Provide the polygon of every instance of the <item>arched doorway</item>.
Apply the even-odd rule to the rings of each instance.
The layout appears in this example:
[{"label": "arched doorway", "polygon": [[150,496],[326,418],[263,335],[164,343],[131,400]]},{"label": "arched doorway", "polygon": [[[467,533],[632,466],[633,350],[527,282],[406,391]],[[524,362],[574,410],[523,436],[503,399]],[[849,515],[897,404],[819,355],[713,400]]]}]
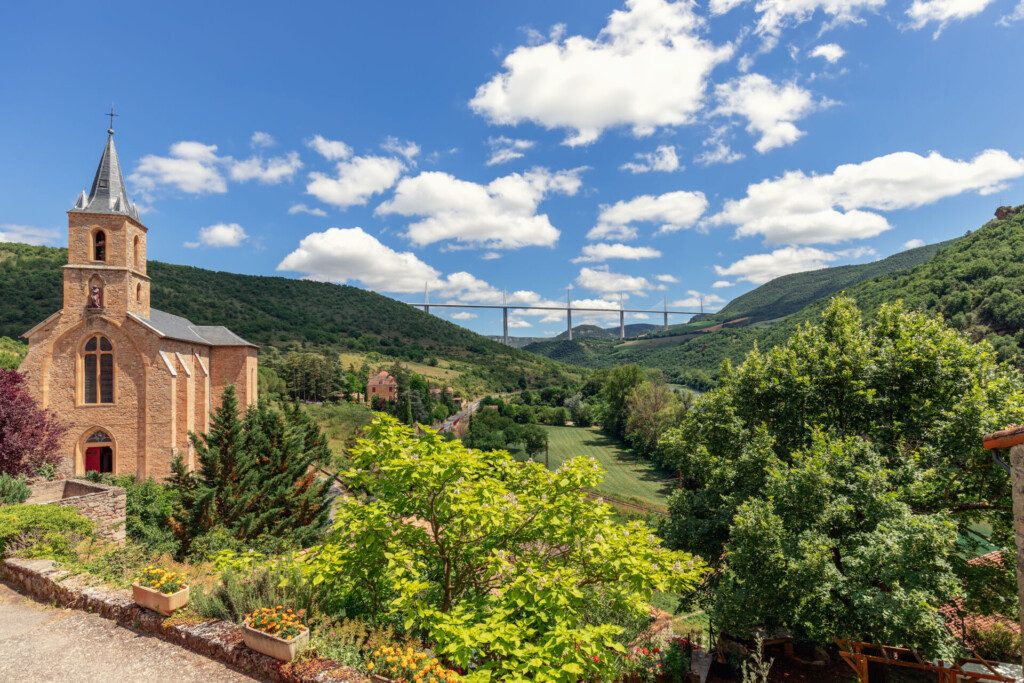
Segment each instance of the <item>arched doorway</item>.
[{"label": "arched doorway", "polygon": [[84,472],[114,473],[114,442],[108,433],[101,429],[96,429],[87,436],[84,443]]}]

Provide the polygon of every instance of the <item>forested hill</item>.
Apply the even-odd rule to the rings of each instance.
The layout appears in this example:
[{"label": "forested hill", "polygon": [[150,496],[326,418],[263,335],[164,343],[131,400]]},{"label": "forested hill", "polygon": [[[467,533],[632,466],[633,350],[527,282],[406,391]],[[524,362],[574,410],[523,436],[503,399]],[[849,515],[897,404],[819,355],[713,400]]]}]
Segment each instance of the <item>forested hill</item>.
[{"label": "forested hill", "polygon": [[[797,324],[817,317],[826,304],[839,291],[852,297],[870,315],[883,303],[901,300],[915,309],[942,314],[951,325],[968,333],[973,339],[989,339],[1003,358],[1024,366],[1024,206],[1004,219],[995,219],[963,237],[932,246],[930,258],[907,269],[897,269],[825,294],[786,317],[755,313],[767,305],[782,306],[787,297],[758,294],[760,289],[772,290],[776,280],[747,295],[758,304],[733,310],[766,320],[752,325],[723,326],[715,332],[701,331],[717,327],[713,318],[645,338],[618,343],[601,340],[573,340],[530,345],[528,349],[562,361],[598,368],[627,362],[662,369],[671,380],[700,388],[710,387],[724,358],[740,361],[756,342],[764,350],[788,338]],[[838,269],[829,269],[808,274],[816,277]],[[735,315],[713,317],[736,321]],[[922,250],[912,250],[911,257],[918,258]],[[813,290],[814,279],[804,281]]]},{"label": "forested hill", "polygon": [[[523,386],[561,382],[572,369],[550,360],[503,345],[400,302],[356,287],[284,278],[242,275],[149,261],[149,274],[152,279],[151,304],[156,308],[187,317],[197,324],[223,324],[251,342],[283,348],[313,348],[325,350],[367,352],[374,351],[399,359],[424,362],[436,358],[465,362],[492,390],[510,390]],[[16,338],[61,307],[61,268],[67,261],[66,249],[0,243],[0,335]]]}]

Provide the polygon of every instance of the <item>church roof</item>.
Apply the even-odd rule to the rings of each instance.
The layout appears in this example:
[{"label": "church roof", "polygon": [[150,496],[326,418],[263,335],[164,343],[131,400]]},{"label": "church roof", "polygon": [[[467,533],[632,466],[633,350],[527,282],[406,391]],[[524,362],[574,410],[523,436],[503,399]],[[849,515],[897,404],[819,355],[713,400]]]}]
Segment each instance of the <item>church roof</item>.
[{"label": "church roof", "polygon": [[124,184],[119,160],[113,138],[114,130],[110,127],[106,144],[102,155],[88,196],[83,190],[71,211],[123,214],[139,221],[139,215],[136,207],[128,198]]},{"label": "church roof", "polygon": [[147,327],[153,330],[162,337],[209,346],[256,346],[237,335],[227,328],[222,326],[201,326],[195,325],[186,318],[174,315],[151,307],[149,319],[129,311],[128,316]]}]

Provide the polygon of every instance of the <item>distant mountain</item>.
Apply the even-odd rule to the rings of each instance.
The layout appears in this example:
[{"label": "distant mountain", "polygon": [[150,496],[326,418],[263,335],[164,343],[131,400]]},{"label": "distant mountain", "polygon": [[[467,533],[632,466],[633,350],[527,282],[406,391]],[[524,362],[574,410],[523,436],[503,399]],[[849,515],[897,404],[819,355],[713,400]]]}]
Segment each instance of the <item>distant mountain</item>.
[{"label": "distant mountain", "polygon": [[[573,327],[573,334],[574,340],[585,339],[600,339],[615,340],[619,339],[620,330],[618,326],[604,328],[594,325],[579,325]],[[509,345],[518,348],[525,348],[534,344],[568,339],[568,332],[563,332],[553,337],[533,337],[509,336]],[[660,328],[660,326],[646,323],[625,324],[625,335],[627,339],[638,337]],[[504,338],[500,335],[487,335],[487,338],[495,341],[502,342]]]},{"label": "distant mountain", "polygon": [[[473,374],[491,390],[507,390],[560,382],[579,373],[574,369],[498,343],[398,301],[359,288],[305,280],[235,274],[149,261],[148,273],[152,279],[152,306],[188,318],[198,324],[222,324],[254,343],[284,350],[301,348],[328,351],[377,352],[392,358],[421,362],[442,358],[470,365]],[[0,335],[16,338],[61,307],[61,268],[67,261],[66,249],[0,243]]]},{"label": "distant mountain", "polygon": [[594,339],[535,343],[524,348],[558,360],[593,367],[606,367],[629,362],[663,370],[670,379],[702,389],[712,385],[723,359],[739,360],[757,343],[764,350],[786,339],[798,323],[816,318],[832,296],[841,292],[854,298],[869,316],[884,302],[902,300],[913,308],[944,315],[950,324],[977,339],[986,338],[994,344],[1001,357],[1023,365],[1024,350],[1024,206],[1015,211],[955,240],[903,252],[874,263],[825,269],[780,277],[734,300],[720,312],[692,322],[621,343]]}]

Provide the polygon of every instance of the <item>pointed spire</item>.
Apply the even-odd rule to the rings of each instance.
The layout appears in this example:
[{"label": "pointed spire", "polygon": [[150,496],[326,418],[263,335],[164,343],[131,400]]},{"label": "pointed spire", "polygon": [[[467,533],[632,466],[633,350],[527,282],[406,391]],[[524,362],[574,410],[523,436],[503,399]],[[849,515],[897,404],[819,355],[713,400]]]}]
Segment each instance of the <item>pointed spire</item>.
[{"label": "pointed spire", "polygon": [[135,205],[129,200],[125,188],[118,156],[113,139],[114,131],[112,127],[108,129],[108,139],[102,155],[88,197],[83,193],[71,210],[101,213],[113,213],[124,214],[138,220],[139,216]]}]

